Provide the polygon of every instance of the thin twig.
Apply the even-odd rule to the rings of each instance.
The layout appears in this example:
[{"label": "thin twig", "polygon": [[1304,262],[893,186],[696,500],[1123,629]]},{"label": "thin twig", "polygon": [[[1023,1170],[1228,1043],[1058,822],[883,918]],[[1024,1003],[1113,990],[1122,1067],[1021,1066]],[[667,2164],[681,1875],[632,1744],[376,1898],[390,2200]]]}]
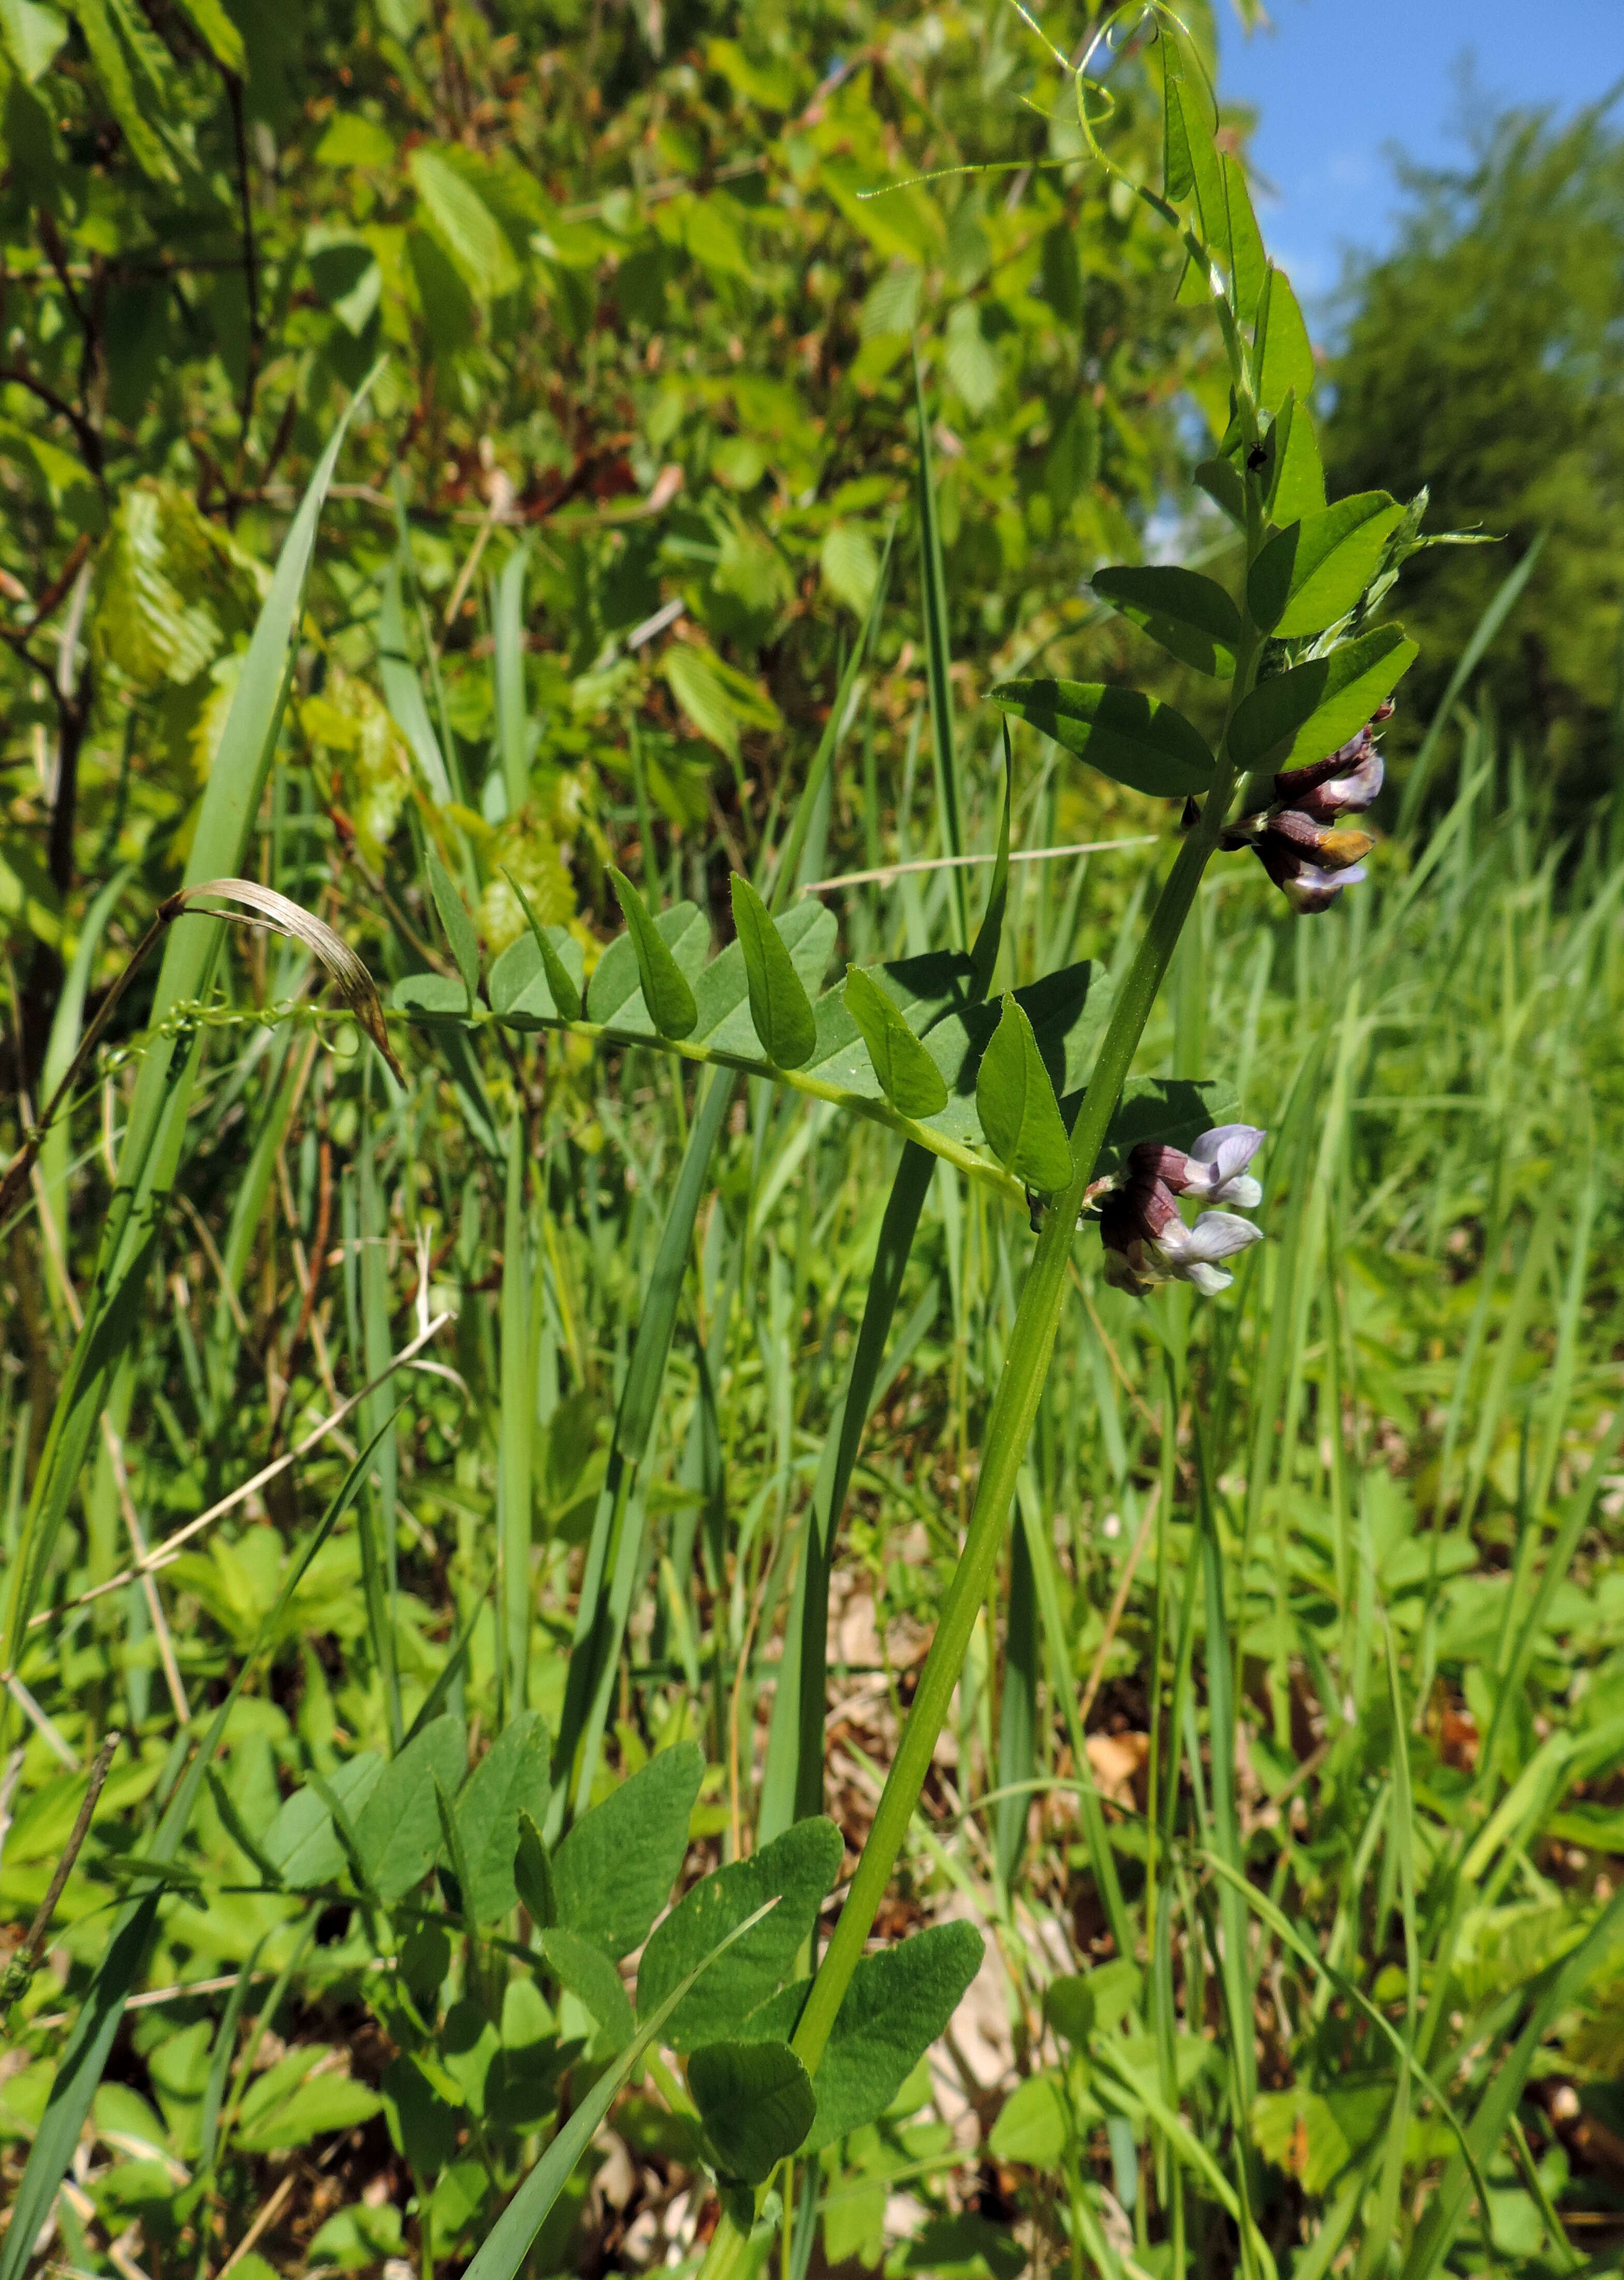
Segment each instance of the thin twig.
[{"label": "thin twig", "polygon": [[0,2010],[8,2007],[26,1987],[38,1964],[58,1900],[81,1851],[114,1754],[123,1738],[116,1729],[106,1734],[91,1769],[88,1788],[65,1846],[27,1934],[0,1981]]},{"label": "thin twig", "polygon": [[[881,882],[909,874],[989,865],[998,859],[994,854],[972,854],[912,860],[804,883],[799,890],[802,894],[820,893],[858,884]],[[1012,851],[1008,859],[1012,864],[1048,860],[1157,843],[1155,834],[1039,849]]]},{"label": "thin twig", "polygon": [[[420,1351],[455,1316],[448,1310],[435,1317],[375,1377],[359,1389],[293,1448],[261,1469],[202,1514],[164,1539],[147,1557],[145,1567],[156,1574],[179,1557],[181,1546],[209,1525],[239,1506],[306,1454],[397,1370],[412,1363]],[[42,1610],[31,1619],[29,1629],[65,1614],[138,1579],[144,1568],[139,1563],[60,1606]],[[7,1683],[17,1684],[12,1674],[6,1674]]]},{"label": "thin twig", "polygon": [[296,2178],[296,2173],[290,2171],[282,2181],[215,2276],[215,2280],[223,2280],[242,2258],[247,2255],[258,2241],[275,2221],[291,2195]]}]

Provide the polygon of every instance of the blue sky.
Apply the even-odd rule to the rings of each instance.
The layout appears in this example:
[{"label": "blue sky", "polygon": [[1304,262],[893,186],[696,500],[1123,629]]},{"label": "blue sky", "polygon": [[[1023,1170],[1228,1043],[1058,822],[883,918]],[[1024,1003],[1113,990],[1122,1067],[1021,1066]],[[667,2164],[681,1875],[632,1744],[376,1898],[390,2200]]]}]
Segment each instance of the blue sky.
[{"label": "blue sky", "polygon": [[[1304,302],[1320,306],[1339,281],[1344,246],[1379,250],[1392,240],[1397,196],[1389,145],[1426,163],[1454,164],[1464,146],[1453,134],[1464,106],[1553,105],[1565,115],[1599,97],[1624,72],[1624,0],[1569,0],[1548,9],[1520,0],[1265,0],[1274,29],[1243,35],[1228,8],[1223,12],[1220,96],[1257,107],[1259,126],[1251,149],[1256,166],[1279,195],[1260,204],[1260,220],[1271,252],[1290,273]],[[1463,88],[1460,66],[1469,60],[1471,96]]]}]

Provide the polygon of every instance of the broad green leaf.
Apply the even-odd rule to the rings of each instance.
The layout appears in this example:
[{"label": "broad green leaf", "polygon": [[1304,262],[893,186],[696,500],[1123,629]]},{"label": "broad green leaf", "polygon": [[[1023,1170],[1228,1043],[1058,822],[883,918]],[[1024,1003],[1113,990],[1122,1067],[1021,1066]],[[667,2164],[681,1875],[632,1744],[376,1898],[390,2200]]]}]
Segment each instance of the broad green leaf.
[{"label": "broad green leaf", "polygon": [[540,1935],[541,1947],[554,1975],[564,1987],[576,1996],[617,2050],[633,2039],[635,2025],[632,2005],[615,1965],[598,1945],[563,1925],[555,1923]]},{"label": "broad green leaf", "polygon": [[818,2112],[806,2142],[811,2153],[881,2116],[921,2056],[943,2032],[981,1963],[982,1935],[969,1923],[956,1922],[931,1927],[858,1962],[814,2077]]},{"label": "broad green leaf", "polygon": [[478,996],[481,967],[479,943],[473,922],[458,891],[431,844],[425,851],[432,897],[465,988],[468,1012],[473,1010]]},{"label": "broad green leaf", "polygon": [[1240,474],[1227,458],[1212,458],[1199,463],[1194,472],[1194,480],[1235,524],[1243,528],[1246,521],[1245,487]]},{"label": "broad green leaf", "polygon": [[903,1114],[918,1119],[935,1115],[948,1105],[948,1090],[941,1072],[903,1018],[889,996],[861,968],[849,967],[843,1000],[858,1026],[882,1092]]},{"label": "broad green leaf", "polygon": [[767,1059],[781,1067],[796,1068],[810,1059],[818,1039],[812,1004],[784,942],[761,899],[746,878],[735,873],[731,880],[731,898],[737,936],[745,966],[749,1002],[753,1026]]},{"label": "broad green leaf", "polygon": [[1226,680],[1233,677],[1235,651],[1243,635],[1240,615],[1229,596],[1212,580],[1178,566],[1112,567],[1094,573],[1091,582],[1098,594],[1176,658],[1212,676]]},{"label": "broad green leaf", "polygon": [[549,1733],[538,1713],[520,1711],[470,1775],[456,1798],[455,1816],[468,1880],[463,1888],[464,1912],[477,1924],[492,1923],[517,1904],[518,1895],[513,1872],[518,1846],[521,1808],[535,1816],[544,1813],[550,1786]]},{"label": "broad green leaf", "polygon": [[514,1878],[517,1893],[538,1932],[556,1925],[558,1912],[550,1860],[538,1822],[522,1805],[518,1816],[519,1835],[514,1866]]},{"label": "broad green leaf", "polygon": [[1306,399],[1318,376],[1313,353],[1302,312],[1285,273],[1270,265],[1259,297],[1254,336],[1253,364],[1255,390],[1259,404],[1266,412],[1276,409],[1289,389],[1299,403]]},{"label": "broad green leaf", "polygon": [[54,7],[40,4],[38,0],[0,0],[0,39],[15,66],[30,84],[37,81],[49,67],[67,36],[67,19]]},{"label": "broad green leaf", "polygon": [[787,1978],[839,1868],[842,1853],[840,1832],[826,1819],[804,1820],[746,1860],[726,1866],[692,1888],[649,1939],[638,1974],[638,2014],[645,2018],[663,2005],[668,1994],[726,1933],[777,1897],[781,1903],[732,1951],[728,1970],[703,1982],[666,2022],[665,2039],[680,2053],[735,2036],[745,2019]]},{"label": "broad green leaf", "polygon": [[1009,1170],[1039,1192],[1054,1192],[1067,1184],[1072,1168],[1069,1138],[1029,1020],[1012,995],[1005,994],[998,1026],[982,1057],[976,1082],[977,1105],[985,1137]]},{"label": "broad green leaf", "polygon": [[1266,445],[1269,455],[1265,506],[1268,520],[1282,528],[1323,511],[1326,505],[1324,474],[1311,415],[1289,392],[1270,429]]},{"label": "broad green leaf", "polygon": [[[346,1866],[346,1856],[328,1807],[312,1785],[306,1784],[287,1799],[260,1840],[260,1849],[290,1890],[306,1889],[335,1881]],[[376,1752],[363,1752],[336,1768],[327,1786],[351,1820],[360,1812],[384,1773],[383,1761]]]},{"label": "broad green leaf", "polygon": [[435,1775],[449,1791],[457,1788],[466,1768],[466,1735],[461,1718],[445,1714],[427,1725],[387,1767],[353,1817],[358,1848],[372,1887],[387,1905],[400,1899],[428,1873],[442,1842],[435,1791]]},{"label": "broad green leaf", "polygon": [[1243,327],[1255,325],[1258,301],[1267,270],[1266,258],[1242,165],[1232,153],[1224,154],[1223,170],[1228,215],[1235,314]]},{"label": "broad green leaf", "polygon": [[408,650],[401,595],[401,564],[395,560],[381,582],[378,628],[380,679],[388,709],[404,735],[437,805],[447,805],[454,796],[444,757],[430,720],[421,682]]},{"label": "broad green leaf", "polygon": [[659,1035],[679,1039],[690,1036],[697,1022],[697,1009],[692,990],[656,925],[637,890],[624,874],[612,867],[610,877],[625,916],[636,961],[645,1006]]},{"label": "broad green leaf", "polygon": [[1248,601],[1256,624],[1283,640],[1319,634],[1351,610],[1375,574],[1389,538],[1403,517],[1403,509],[1384,491],[1352,495],[1279,532],[1254,561],[1248,581]]},{"label": "broad green leaf", "polygon": [[819,557],[822,580],[835,596],[860,616],[867,612],[878,582],[881,556],[860,522],[835,522],[826,534]]},{"label": "broad green leaf", "polygon": [[634,2041],[599,2077],[524,2180],[466,2268],[462,2280],[515,2280],[534,2240],[621,2090],[650,2045],[662,2032],[668,2010],[674,2008],[698,1979],[735,1941],[748,1935],[748,1920],[700,1961],[695,1971],[673,1990],[665,2007],[643,2023]]},{"label": "broad green leaf", "polygon": [[669,1897],[687,1850],[689,1822],[704,1770],[704,1755],[696,1744],[686,1742],[660,1752],[574,1824],[553,1852],[551,1868],[558,1923],[590,1939],[615,1961],[639,1945]]},{"label": "broad green leaf", "polygon": [[521,273],[506,234],[474,186],[449,160],[421,146],[411,154],[409,167],[427,221],[473,297],[481,302],[501,297],[519,286]]},{"label": "broad green leaf", "polygon": [[241,75],[245,70],[245,55],[242,35],[219,0],[179,0],[179,4],[215,58],[226,69]]},{"label": "broad green leaf", "polygon": [[[554,1008],[564,1020],[574,1021],[580,1018],[583,1003],[578,977],[565,963],[560,945],[573,941],[566,928],[545,929],[541,924],[527,894],[510,871],[504,872],[520,904]],[[499,1011],[506,1011],[508,1006],[498,1000],[494,970],[492,977],[492,1005]],[[581,956],[576,944],[577,962]]]},{"label": "broad green leaf", "polygon": [[114,19],[115,10],[107,0],[76,0],[74,12],[84,37],[96,81],[141,171],[153,181],[173,184],[180,177],[164,140],[151,122],[157,106],[151,87],[138,87],[131,67],[132,55],[138,68],[145,59],[142,48],[127,49]]},{"label": "broad green leaf", "polygon": [[364,2084],[341,2075],[328,2074],[304,2082],[294,2093],[262,2119],[245,2118],[233,2135],[233,2148],[247,2154],[262,2154],[302,2146],[319,2136],[358,2127],[381,2110],[383,2100]]},{"label": "broad green leaf", "polygon": [[987,2140],[990,2151],[998,2159],[1046,2170],[1058,2169],[1073,2125],[1063,2076],[1051,2068],[1022,2081],[1003,2106]]},{"label": "broad green leaf", "polygon": [[688,2066],[689,2085],[722,2172],[753,2184],[764,2182],[779,2161],[798,2149],[812,2126],[816,2106],[812,2085],[800,2060],[784,2042],[715,2042],[694,2051]]},{"label": "broad green leaf", "polygon": [[1229,753],[1242,769],[1272,773],[1311,763],[1334,751],[1362,727],[1398,682],[1418,652],[1398,626],[1384,626],[1356,637],[1323,659],[1313,659],[1260,683],[1237,709],[1229,728]]},{"label": "broad green leaf", "polygon": [[1135,691],[1103,684],[1047,680],[1019,680],[999,684],[989,692],[994,704],[1024,720],[1113,780],[1155,797],[1182,797],[1205,790],[1212,781],[1213,761],[1204,738],[1172,705]]},{"label": "broad green leaf", "polygon": [[[393,2059],[382,2072],[381,2085],[390,2135],[397,2149],[418,2174],[431,2179],[452,2159],[457,2146],[460,2118],[458,2105],[441,2094],[413,2057],[403,2056]],[[446,2078],[446,2089],[454,2088]]]}]

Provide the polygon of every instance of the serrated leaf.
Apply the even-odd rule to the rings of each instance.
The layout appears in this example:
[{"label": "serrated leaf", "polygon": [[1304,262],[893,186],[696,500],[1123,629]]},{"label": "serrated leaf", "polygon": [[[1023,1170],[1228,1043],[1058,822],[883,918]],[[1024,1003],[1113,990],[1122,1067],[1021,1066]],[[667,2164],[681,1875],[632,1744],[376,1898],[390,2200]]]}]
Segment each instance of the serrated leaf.
[{"label": "serrated leaf", "polygon": [[811,2153],[883,2114],[920,2057],[943,2033],[982,1961],[982,1935],[970,1923],[936,1925],[858,1962],[816,2073],[817,2114],[805,2144]]},{"label": "serrated leaf", "polygon": [[1311,342],[1299,305],[1285,273],[1269,265],[1259,297],[1254,336],[1253,366],[1257,398],[1263,410],[1273,412],[1290,389],[1301,403],[1314,386],[1317,372]]},{"label": "serrated leaf", "polygon": [[477,189],[456,167],[430,150],[420,147],[412,153],[409,163],[412,177],[429,226],[472,296],[481,303],[511,293],[520,282],[520,272],[507,235]]},{"label": "serrated leaf", "polygon": [[1085,760],[1110,778],[1155,797],[1182,797],[1205,790],[1213,780],[1213,759],[1200,734],[1171,705],[1138,692],[1103,684],[1047,680],[1019,680],[999,684],[989,692],[993,702]]},{"label": "serrated leaf", "polygon": [[1235,711],[1228,736],[1230,754],[1243,770],[1275,773],[1323,758],[1355,735],[1397,685],[1418,652],[1398,626],[1386,626],[1358,636],[1323,659],[1311,660],[1259,684]]},{"label": "serrated leaf", "polygon": [[719,1940],[777,1896],[781,1903],[732,1949],[728,1970],[702,1981],[677,2007],[666,2024],[666,2040],[679,2053],[736,2036],[743,2022],[786,1978],[839,1869],[843,1849],[839,1831],[826,1819],[804,1820],[743,1860],[727,1865],[693,1887],[650,1937],[638,1969],[638,2017],[648,2018]]},{"label": "serrated leaf", "polygon": [[712,652],[687,643],[672,643],[662,661],[662,672],[680,706],[701,735],[731,758],[737,759],[740,732],[747,728],[774,731],[783,725],[778,708],[754,681],[726,664]]},{"label": "serrated leaf", "polygon": [[678,1039],[688,1037],[697,1025],[697,1011],[693,991],[658,929],[638,890],[622,872],[611,867],[611,881],[624,913],[635,955],[645,1005],[658,1034]]},{"label": "serrated leaf", "polygon": [[1321,633],[1352,609],[1374,575],[1389,538],[1403,518],[1404,509],[1383,490],[1355,494],[1280,531],[1259,553],[1248,576],[1248,604],[1256,624],[1283,640]]},{"label": "serrated leaf", "polygon": [[1229,596],[1215,582],[1194,572],[1171,566],[1107,567],[1094,574],[1091,582],[1098,594],[1176,658],[1216,678],[1233,678],[1235,651],[1242,637],[1241,617]]},{"label": "serrated leaf", "polygon": [[561,1984],[576,1996],[617,2051],[630,2041],[636,2029],[632,2006],[617,1968],[601,1947],[566,1926],[556,1923],[541,1933],[541,1945],[551,1970]]},{"label": "serrated leaf", "polygon": [[615,1961],[638,1945],[667,1899],[687,1851],[689,1822],[704,1770],[704,1752],[691,1742],[658,1753],[571,1828],[553,1853],[551,1866],[559,1923],[591,1940]]},{"label": "serrated leaf", "polygon": [[520,1711],[469,1775],[456,1799],[455,1817],[468,1882],[463,1883],[464,1913],[478,1925],[494,1922],[516,1905],[519,1897],[514,1877],[521,1810],[544,1813],[550,1785],[549,1733],[538,1713]]},{"label": "serrated leaf", "polygon": [[473,921],[456,887],[431,844],[425,851],[432,897],[466,990],[468,1012],[473,1011],[479,990],[481,963],[479,944]]},{"label": "serrated leaf", "polygon": [[863,969],[850,967],[843,994],[845,1005],[858,1026],[881,1090],[901,1113],[917,1119],[935,1115],[948,1105],[948,1090],[941,1072],[903,1018],[886,991]]},{"label": "serrated leaf", "polygon": [[1012,995],[1005,994],[999,1025],[983,1055],[976,1079],[976,1100],[983,1133],[1007,1169],[1040,1193],[1052,1193],[1066,1186],[1072,1171],[1070,1144],[1053,1088],[1028,1016]]},{"label": "serrated leaf", "polygon": [[799,1067],[812,1055],[818,1034],[811,1001],[791,959],[789,952],[765,905],[747,879],[735,872],[731,882],[731,897],[736,931],[745,966],[749,1003],[755,1032],[768,1059],[783,1068]]},{"label": "serrated leaf", "polygon": [[518,1816],[519,1836],[514,1864],[514,1880],[518,1895],[537,1931],[544,1931],[557,1923],[557,1903],[549,1857],[538,1824],[527,1807],[521,1806]]},{"label": "serrated leaf", "polygon": [[836,597],[860,616],[866,612],[878,581],[880,556],[869,535],[859,524],[843,522],[833,524],[824,537],[819,558],[823,582]]},{"label": "serrated leaf", "polygon": [[695,2051],[688,2065],[689,2085],[722,2171],[753,2184],[764,2182],[780,2161],[799,2149],[812,2123],[817,2101],[805,2067],[784,2042],[718,2042]]},{"label": "serrated leaf", "polygon": [[435,1793],[435,1775],[449,1789],[456,1789],[466,1768],[466,1734],[461,1719],[448,1714],[430,1722],[389,1763],[353,1821],[358,1849],[372,1888],[386,1905],[399,1900],[428,1873],[442,1841]]}]

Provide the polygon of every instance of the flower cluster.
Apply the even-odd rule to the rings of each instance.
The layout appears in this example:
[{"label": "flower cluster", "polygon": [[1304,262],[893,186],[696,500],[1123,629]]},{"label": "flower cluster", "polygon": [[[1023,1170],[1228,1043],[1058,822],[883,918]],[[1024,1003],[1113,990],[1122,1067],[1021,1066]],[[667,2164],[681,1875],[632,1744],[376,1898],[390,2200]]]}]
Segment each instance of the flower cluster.
[{"label": "flower cluster", "polygon": [[1322,760],[1275,775],[1274,803],[1225,836],[1226,848],[1251,845],[1271,878],[1301,914],[1328,908],[1345,887],[1360,882],[1366,874],[1361,859],[1374,844],[1367,832],[1337,828],[1341,817],[1367,811],[1382,790],[1385,768],[1374,733],[1393,712],[1389,700],[1353,738]]},{"label": "flower cluster", "polygon": [[1182,1219],[1176,1198],[1191,1196],[1206,1205],[1252,1209],[1261,1201],[1261,1185],[1246,1169],[1266,1136],[1259,1128],[1237,1124],[1214,1128],[1197,1140],[1189,1153],[1152,1144],[1139,1144],[1130,1153],[1125,1179],[1104,1198],[1099,1214],[1106,1277],[1112,1285],[1143,1298],[1157,1284],[1173,1278],[1188,1281],[1209,1296],[1228,1286],[1234,1278],[1220,1263],[1261,1238],[1261,1229],[1230,1209],[1205,1208],[1191,1228]]}]

